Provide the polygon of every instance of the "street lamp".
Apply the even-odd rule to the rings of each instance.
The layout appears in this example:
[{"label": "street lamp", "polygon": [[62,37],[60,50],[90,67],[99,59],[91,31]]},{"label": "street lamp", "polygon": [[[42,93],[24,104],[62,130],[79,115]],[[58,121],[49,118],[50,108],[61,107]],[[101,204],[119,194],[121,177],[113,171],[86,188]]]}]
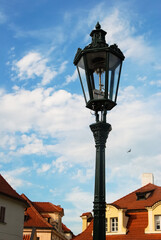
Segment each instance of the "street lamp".
[{"label": "street lamp", "polygon": [[107,112],[116,106],[120,77],[121,73],[122,63],[125,57],[121,51],[116,44],[109,46],[106,42],[105,38],[106,32],[102,30],[100,25],[101,24],[97,23],[94,30],[91,32],[92,42],[82,50],[83,49],[78,48],[77,52],[74,59],[74,66],[76,64],[86,104],[86,107],[94,111],[96,118],[96,123],[90,125],[91,130],[94,136],[96,147],[96,155],[95,178],[94,208],[94,214],[93,237],[94,240],[105,240],[106,236],[105,225],[105,212],[106,208],[105,191],[105,148],[106,142],[108,135],[111,130],[111,125],[106,122],[106,116]]}]

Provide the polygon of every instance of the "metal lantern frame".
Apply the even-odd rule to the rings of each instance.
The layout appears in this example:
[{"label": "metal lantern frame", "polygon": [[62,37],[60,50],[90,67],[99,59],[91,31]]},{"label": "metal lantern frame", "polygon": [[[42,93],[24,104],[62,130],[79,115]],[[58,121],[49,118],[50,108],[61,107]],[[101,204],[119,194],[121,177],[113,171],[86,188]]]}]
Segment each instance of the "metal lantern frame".
[{"label": "metal lantern frame", "polygon": [[[123,54],[116,44],[109,46],[106,42],[105,38],[106,32],[102,30],[100,24],[97,22],[96,29],[92,31],[90,35],[92,38],[92,42],[82,50],[79,47],[75,56],[74,63],[77,67],[78,73],[84,96],[86,104],[86,107],[94,111],[111,110],[116,104],[118,92],[120,78],[122,66],[122,62],[125,58]],[[102,76],[99,76],[99,80],[96,77],[95,71],[97,71],[97,65],[99,70],[103,70],[104,74],[103,85],[104,88],[101,87],[102,84],[100,80]],[[116,77],[116,69],[119,71]],[[99,81],[99,88],[95,86],[97,85]],[[81,73],[83,69],[83,74]]]}]

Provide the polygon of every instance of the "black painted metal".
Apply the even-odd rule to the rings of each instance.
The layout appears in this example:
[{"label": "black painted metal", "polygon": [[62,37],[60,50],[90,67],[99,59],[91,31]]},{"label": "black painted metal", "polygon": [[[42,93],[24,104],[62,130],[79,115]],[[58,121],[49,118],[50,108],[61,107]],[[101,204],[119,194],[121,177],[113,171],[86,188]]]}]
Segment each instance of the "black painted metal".
[{"label": "black painted metal", "polygon": [[[97,23],[94,30],[91,32],[92,42],[83,49],[79,48],[78,49],[74,59],[74,65],[77,65],[78,72],[86,103],[86,107],[94,111],[96,116],[96,123],[90,125],[90,128],[93,133],[95,141],[96,151],[95,181],[94,206],[94,216],[93,239],[96,240],[106,240],[105,223],[106,204],[105,193],[105,152],[106,142],[108,135],[112,128],[110,124],[106,123],[106,116],[107,112],[117,105],[116,104],[120,78],[121,72],[122,62],[125,58],[123,54],[116,44],[111,45],[109,46],[106,42],[105,38],[106,32],[102,30],[100,25],[101,24]],[[81,71],[85,74],[89,97],[86,97],[86,91],[83,85],[83,81],[81,77]],[[115,71],[120,66],[118,76],[116,79],[116,89],[114,93],[114,77]],[[94,76],[95,72],[98,76],[99,73],[99,89],[96,83]],[[105,75],[105,81],[102,86],[101,75],[104,71]],[[79,67],[81,70],[79,72]]]},{"label": "black painted metal", "polygon": [[[93,240],[105,240],[106,236],[105,227],[105,215],[106,209],[105,188],[105,152],[106,142],[108,135],[111,130],[111,125],[105,122],[105,117],[103,117],[103,121],[98,121],[98,115],[96,115],[97,122],[91,125],[90,124],[90,128],[93,133],[94,139],[95,139],[96,155],[95,177],[95,183],[94,204],[94,217],[93,236]],[[102,113],[105,114],[107,113]]]},{"label": "black painted metal", "polygon": [[[83,84],[81,79],[80,72],[78,71],[83,91],[86,103],[86,107],[94,111],[103,111],[104,109],[109,110],[116,106],[117,95],[119,79],[115,75],[115,70],[120,64],[122,67],[121,63],[125,58],[123,54],[116,44],[111,45],[109,46],[106,42],[105,35],[106,37],[106,31],[102,30],[100,25],[101,24],[97,23],[94,30],[92,31],[90,35],[92,39],[91,43],[87,45],[84,49],[78,48],[77,52],[74,59],[74,65],[78,66],[84,70],[86,77],[86,81],[88,88],[89,99],[87,101],[86,91],[84,91]],[[96,83],[98,80],[93,76],[100,75],[100,88],[96,87]],[[105,80],[104,84],[101,84],[101,78],[102,73],[105,73]],[[114,90],[114,81],[116,82],[117,90],[115,93]],[[109,72],[112,72],[113,77],[109,79]],[[83,60],[84,66],[80,66]],[[121,71],[121,67],[120,69],[119,78]],[[110,88],[109,90],[109,86],[111,86]]]}]

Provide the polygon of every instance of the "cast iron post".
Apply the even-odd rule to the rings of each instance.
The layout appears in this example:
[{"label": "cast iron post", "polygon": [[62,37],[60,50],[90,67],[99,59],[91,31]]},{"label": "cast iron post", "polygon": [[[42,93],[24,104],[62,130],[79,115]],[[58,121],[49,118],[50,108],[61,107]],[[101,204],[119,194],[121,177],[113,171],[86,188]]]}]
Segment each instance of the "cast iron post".
[{"label": "cast iron post", "polygon": [[93,240],[104,240],[106,239],[105,220],[106,207],[105,192],[105,152],[106,142],[108,135],[111,130],[111,125],[107,123],[106,124],[105,115],[104,115],[104,121],[99,121],[99,116],[97,112],[96,115],[96,123],[90,125],[91,130],[93,133],[95,141],[96,152],[96,156],[95,177],[95,183],[94,204],[94,215],[93,236]]}]

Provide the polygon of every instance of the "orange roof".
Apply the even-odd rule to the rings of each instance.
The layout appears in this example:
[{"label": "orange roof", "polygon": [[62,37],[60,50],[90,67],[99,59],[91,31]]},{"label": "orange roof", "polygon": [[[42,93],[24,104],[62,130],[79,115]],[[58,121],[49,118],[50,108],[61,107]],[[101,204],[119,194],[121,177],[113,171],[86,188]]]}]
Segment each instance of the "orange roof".
[{"label": "orange roof", "polygon": [[[106,240],[150,240],[161,239],[161,233],[149,234],[145,234],[144,231],[148,224],[148,213],[146,209],[147,206],[153,206],[156,202],[161,201],[161,187],[159,187],[153,184],[147,184],[147,185],[135,191],[116,201],[111,204],[115,206],[122,209],[127,209],[126,215],[130,218],[128,219],[127,228],[127,234],[123,235],[106,235]],[[93,230],[93,220],[92,220],[88,227],[87,226],[86,230],[81,233],[74,238],[72,239],[77,240],[93,240],[92,232]],[[138,195],[144,193],[150,193],[147,198],[146,200],[137,200]]]},{"label": "orange roof", "polygon": [[[111,204],[119,208],[124,209],[133,210],[142,209],[147,209],[145,208],[149,206],[149,207],[154,205],[157,202],[161,200],[161,187],[157,186],[153,184],[150,183],[145,186],[131,193],[116,201]],[[147,199],[143,200],[137,200],[137,194],[146,192],[150,192],[151,190],[151,194]]]},{"label": "orange roof", "polygon": [[93,230],[93,219],[91,222],[85,230],[81,233],[72,239],[75,240],[93,240],[92,232]]},{"label": "orange roof", "polygon": [[26,204],[27,206],[27,202],[25,201],[24,200],[13,188],[9,185],[7,181],[3,178],[1,174],[0,175],[0,194],[2,194],[15,199],[20,201]]},{"label": "orange roof", "polygon": [[66,225],[62,223],[62,228],[65,233],[72,233],[70,229],[66,227]]},{"label": "orange roof", "polygon": [[[145,234],[144,231],[147,226],[148,222],[148,213],[146,212],[135,212],[129,214],[129,220],[127,225],[128,233],[124,235],[106,235],[106,240],[150,240],[161,239],[161,234]],[[87,229],[80,234],[73,238],[73,240],[93,240],[92,231],[93,233],[93,219],[92,221],[87,228]]]},{"label": "orange roof", "polygon": [[64,211],[63,208],[62,208],[59,206],[57,206],[49,202],[32,202],[33,206],[38,210],[36,211],[43,213],[41,212],[46,213],[50,213],[48,212],[53,213],[57,212],[60,213],[64,215]]},{"label": "orange roof", "polygon": [[23,240],[30,240],[30,235],[23,235]]},{"label": "orange roof", "polygon": [[30,200],[23,194],[21,195],[23,199],[25,199],[28,203],[30,207],[26,210],[25,214],[29,216],[28,217],[27,221],[24,222],[24,227],[28,227],[45,228],[52,228],[53,230],[53,226],[47,222],[35,208]]},{"label": "orange roof", "polygon": [[88,216],[93,214],[90,212],[87,212],[83,213],[80,217],[84,216]]}]

